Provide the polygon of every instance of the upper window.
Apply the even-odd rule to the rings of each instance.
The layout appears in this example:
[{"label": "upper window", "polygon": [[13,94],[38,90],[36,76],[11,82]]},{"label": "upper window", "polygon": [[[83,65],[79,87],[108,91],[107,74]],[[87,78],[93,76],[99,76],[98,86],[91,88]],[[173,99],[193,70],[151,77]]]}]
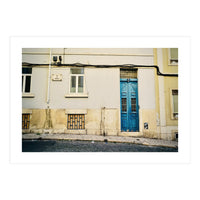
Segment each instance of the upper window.
[{"label": "upper window", "polygon": [[178,119],[178,90],[177,89],[173,89],[172,92],[172,100],[173,114],[173,119]]},{"label": "upper window", "polygon": [[84,93],[84,69],[82,68],[71,68],[70,71],[70,93]]},{"label": "upper window", "polygon": [[178,48],[170,48],[169,51],[169,62],[172,66],[174,64],[177,65],[178,63]]},{"label": "upper window", "polygon": [[22,93],[30,93],[31,91],[31,80],[32,72],[32,68],[22,68]]}]

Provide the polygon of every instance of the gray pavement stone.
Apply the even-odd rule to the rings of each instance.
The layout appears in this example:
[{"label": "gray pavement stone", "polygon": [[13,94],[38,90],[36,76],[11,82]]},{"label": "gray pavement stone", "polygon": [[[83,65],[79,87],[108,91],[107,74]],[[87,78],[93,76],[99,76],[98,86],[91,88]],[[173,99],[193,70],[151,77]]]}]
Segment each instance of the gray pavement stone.
[{"label": "gray pavement stone", "polygon": [[65,134],[36,134],[31,133],[29,134],[24,134],[22,135],[22,139],[27,139],[32,140],[36,139],[37,141],[38,139],[45,140],[75,140],[94,141],[106,141],[111,142],[130,143],[139,144],[153,146],[160,146],[177,148],[178,146],[178,142],[176,141],[172,141],[156,139],[145,138],[139,137],[140,138],[135,137],[115,136],[109,136],[89,135],[85,135]]}]

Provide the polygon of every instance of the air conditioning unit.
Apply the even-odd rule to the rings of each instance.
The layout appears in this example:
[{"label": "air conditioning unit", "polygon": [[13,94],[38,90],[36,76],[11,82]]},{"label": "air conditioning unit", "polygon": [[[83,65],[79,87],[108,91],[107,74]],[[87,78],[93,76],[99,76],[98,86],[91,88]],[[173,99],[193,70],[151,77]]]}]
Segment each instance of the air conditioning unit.
[{"label": "air conditioning unit", "polygon": [[58,56],[54,55],[52,58],[52,60],[53,64],[60,65],[61,65],[62,61],[62,56]]}]

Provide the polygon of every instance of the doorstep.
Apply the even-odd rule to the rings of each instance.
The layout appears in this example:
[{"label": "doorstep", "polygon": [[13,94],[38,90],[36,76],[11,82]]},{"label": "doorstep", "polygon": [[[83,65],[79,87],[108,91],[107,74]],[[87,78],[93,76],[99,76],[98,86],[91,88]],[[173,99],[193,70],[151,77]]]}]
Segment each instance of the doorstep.
[{"label": "doorstep", "polygon": [[142,137],[143,135],[143,133],[141,132],[121,132],[117,135],[120,136],[124,136],[137,137]]}]

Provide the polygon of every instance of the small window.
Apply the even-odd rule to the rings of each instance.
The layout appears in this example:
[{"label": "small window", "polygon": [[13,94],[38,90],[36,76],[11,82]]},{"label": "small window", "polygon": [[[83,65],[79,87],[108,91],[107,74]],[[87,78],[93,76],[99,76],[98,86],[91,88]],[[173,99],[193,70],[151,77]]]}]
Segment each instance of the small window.
[{"label": "small window", "polygon": [[32,72],[32,68],[22,68],[22,93],[30,93],[31,91],[31,82]]},{"label": "small window", "polygon": [[174,135],[176,141],[178,141],[178,132],[175,132]]},{"label": "small window", "polygon": [[75,130],[85,129],[85,115],[83,114],[68,114],[67,127],[68,129]]},{"label": "small window", "polygon": [[22,114],[22,129],[29,129],[30,123],[30,114]]},{"label": "small window", "polygon": [[82,68],[73,68],[75,69],[70,69],[70,93],[84,93],[84,69]]},{"label": "small window", "polygon": [[172,92],[172,100],[173,114],[173,119],[178,119],[178,90],[173,89]]},{"label": "small window", "polygon": [[169,49],[169,53],[170,57],[169,55],[169,61],[171,65],[175,64],[176,66],[178,63],[178,48],[171,48]]}]

